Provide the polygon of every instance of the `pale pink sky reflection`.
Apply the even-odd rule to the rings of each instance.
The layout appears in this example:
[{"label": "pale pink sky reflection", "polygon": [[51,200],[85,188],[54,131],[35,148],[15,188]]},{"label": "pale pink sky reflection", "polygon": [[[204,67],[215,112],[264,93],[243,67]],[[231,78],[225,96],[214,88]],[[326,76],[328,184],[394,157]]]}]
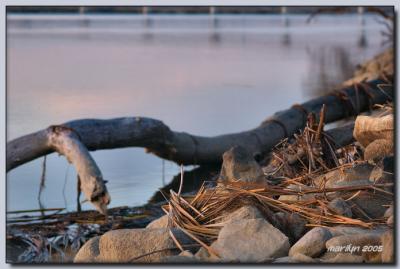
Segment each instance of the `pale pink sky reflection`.
[{"label": "pale pink sky reflection", "polygon": [[[230,17],[221,16],[218,30],[209,26],[209,16],[195,17],[203,23],[192,25],[191,17],[164,17],[150,28],[143,29],[142,17],[132,18],[133,24],[94,22],[84,26],[68,25],[53,27],[51,20],[33,26],[25,23],[8,28],[7,51],[7,121],[8,140],[45,128],[50,125],[82,118],[107,118],[131,116],[144,116],[162,120],[174,130],[208,136],[241,131],[256,127],[267,117],[278,111],[316,96],[303,82],[319,87],[318,75],[309,70],[320,70],[320,66],[309,55],[320,55],[321,50],[334,51],[339,48],[351,63],[358,63],[380,51],[381,36],[379,32],[382,27],[370,16],[364,26],[359,26],[358,16],[320,16],[315,24],[304,25],[308,15],[290,16],[290,28],[283,27],[280,16],[234,16]],[[162,184],[162,161],[153,155],[143,153],[143,149],[123,149],[97,151],[92,153],[104,176],[109,182],[108,186],[112,199],[111,206],[142,205]],[[70,210],[75,210],[76,176],[72,167],[66,176],[68,164],[64,158],[52,153],[48,159],[47,174],[49,179],[42,197],[48,207],[66,207]],[[39,187],[42,160],[38,159],[11,171],[7,176],[8,210],[31,209],[37,207],[37,196],[35,192]],[[179,171],[179,166],[166,162],[166,183]],[[365,31],[369,46],[362,48],[357,46],[360,35]],[[165,31],[163,21],[173,18],[174,24]],[[327,74],[342,67],[338,65],[327,66]],[[64,203],[61,187],[65,179],[66,189]],[[86,203],[84,208],[92,208]],[[336,27],[339,21],[342,27]],[[220,35],[215,38],[215,31]]]}]

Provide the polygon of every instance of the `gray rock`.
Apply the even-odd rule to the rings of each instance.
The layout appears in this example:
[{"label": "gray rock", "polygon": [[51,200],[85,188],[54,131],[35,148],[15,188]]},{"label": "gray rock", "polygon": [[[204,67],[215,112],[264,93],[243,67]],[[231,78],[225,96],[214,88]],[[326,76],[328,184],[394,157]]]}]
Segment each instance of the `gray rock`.
[{"label": "gray rock", "polygon": [[362,255],[362,250],[364,246],[370,246],[380,245],[380,236],[372,234],[355,234],[353,235],[343,235],[331,238],[326,243],[326,247],[328,251],[354,254],[358,255]]},{"label": "gray rock", "polygon": [[75,256],[74,259],[74,263],[95,263],[96,259],[99,254],[99,244],[100,236],[97,236],[92,238],[83,245]]},{"label": "gray rock", "polygon": [[329,208],[338,214],[351,218],[352,216],[352,211],[350,206],[341,198],[335,198],[335,199],[331,201],[328,205]]},{"label": "gray rock", "polygon": [[252,155],[244,148],[240,146],[235,146],[230,149],[223,154],[223,162],[221,171],[220,176],[220,180],[228,182],[234,182],[239,181],[251,183],[265,183],[265,177],[263,172],[261,168]]},{"label": "gray rock", "polygon": [[228,223],[240,220],[246,219],[250,219],[263,218],[263,214],[255,207],[250,205],[245,205],[225,216],[221,219],[221,222],[225,222]]},{"label": "gray rock", "polygon": [[307,222],[304,218],[300,217],[297,213],[286,213],[287,215],[287,220],[288,226],[287,226],[290,232],[291,237],[293,238],[296,243],[303,235],[306,230],[306,226]]},{"label": "gray rock", "polygon": [[[153,229],[147,228],[145,229],[123,229],[110,231],[101,236],[99,239],[87,242],[77,254],[74,262],[81,262],[84,260],[94,261],[98,263],[126,263],[131,262],[135,263],[148,262],[160,262],[164,257],[177,255],[179,251],[175,249],[170,249],[176,247],[169,234],[169,229],[163,228]],[[191,240],[180,231],[176,229],[172,229],[175,236],[181,244],[191,244],[194,242]],[[156,251],[155,253],[138,258],[139,256],[153,252]]]},{"label": "gray rock", "polygon": [[307,221],[296,213],[280,212],[274,213],[274,217],[276,224],[275,228],[276,227],[280,229],[282,231],[290,238],[290,242],[297,242],[305,232],[306,231],[306,227]]},{"label": "gray rock", "polygon": [[265,262],[278,257],[286,256],[290,247],[288,238],[264,219],[247,219],[243,220],[232,222],[224,226],[219,233],[217,241],[212,244],[212,246],[224,261],[253,262]]},{"label": "gray rock", "polygon": [[389,231],[385,233],[384,233],[381,238],[382,245],[383,247],[381,255],[381,259],[383,263],[393,263],[394,261],[394,244],[393,239],[394,241],[393,235],[393,231]]},{"label": "gray rock", "polygon": [[[380,195],[378,195],[372,192],[366,191],[361,191],[359,195],[353,199],[352,200],[353,204],[354,203],[363,210],[366,214],[372,218],[381,218],[384,214],[386,210],[386,208],[382,205],[388,204],[392,201],[392,197],[388,196]],[[355,209],[353,209],[353,213],[356,213]]]},{"label": "gray rock", "polygon": [[353,255],[349,253],[337,253],[333,258],[327,259],[320,259],[321,262],[328,263],[363,263],[363,257],[359,255]]},{"label": "gray rock", "polygon": [[154,220],[147,225],[146,228],[167,228],[168,226],[168,222],[169,218],[168,215],[165,215],[159,218]]},{"label": "gray rock", "polygon": [[292,256],[298,253],[311,257],[316,257],[325,251],[325,242],[333,236],[327,228],[320,227],[316,227],[311,230],[307,233],[298,241],[291,248],[289,252],[289,256]]},{"label": "gray rock", "polygon": [[[363,163],[355,166],[337,169],[315,178],[313,183],[317,186],[329,188],[365,185],[372,185],[375,181],[379,179],[379,182],[383,183],[387,181],[383,175],[381,169],[374,165],[367,163]],[[368,191],[361,191],[351,202],[357,206],[352,209],[353,217],[355,214],[362,215],[357,208],[358,207],[368,215],[373,218],[381,218],[386,209],[382,205],[388,204],[392,201],[391,197],[381,195]],[[339,197],[343,192],[338,191],[330,193],[327,196],[331,198]],[[352,192],[348,192],[348,194],[356,193],[356,191]]]}]

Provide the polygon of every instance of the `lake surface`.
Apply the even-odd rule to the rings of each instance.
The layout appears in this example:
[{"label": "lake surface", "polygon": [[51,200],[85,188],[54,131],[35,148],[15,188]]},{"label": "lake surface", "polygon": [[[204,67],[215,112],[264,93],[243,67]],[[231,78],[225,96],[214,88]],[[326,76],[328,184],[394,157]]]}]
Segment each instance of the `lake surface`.
[{"label": "lake surface", "polygon": [[[356,65],[383,50],[384,37],[379,32],[385,28],[373,15],[321,15],[307,25],[307,15],[55,15],[21,15],[9,14],[7,18],[7,140],[57,124],[80,118],[108,118],[128,116],[142,116],[160,119],[174,130],[188,132],[199,135],[215,135],[246,130],[256,126],[273,113],[321,94],[350,76]],[[102,171],[112,198],[111,207],[126,205],[132,206],[144,204],[159,188],[168,183],[179,170],[177,165],[145,153],[143,149],[130,148],[126,149],[95,151],[93,156]],[[76,173],[63,157],[52,154],[47,157],[46,186],[40,198],[44,207],[65,207],[70,211],[76,210]],[[7,210],[39,209],[38,194],[43,159],[38,159],[7,173]],[[91,205],[84,202],[83,209],[92,209]]]}]

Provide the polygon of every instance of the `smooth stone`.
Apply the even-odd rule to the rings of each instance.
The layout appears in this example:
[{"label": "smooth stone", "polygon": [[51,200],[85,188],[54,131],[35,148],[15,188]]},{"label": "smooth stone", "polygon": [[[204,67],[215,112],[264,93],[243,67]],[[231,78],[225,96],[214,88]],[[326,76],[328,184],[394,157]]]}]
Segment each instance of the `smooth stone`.
[{"label": "smooth stone", "polygon": [[[164,257],[177,255],[179,252],[176,248],[176,246],[169,233],[169,229],[165,228],[146,228],[142,229],[125,229],[113,230],[108,232],[91,242],[87,242],[78,253],[75,260],[77,262],[81,262],[83,258],[90,260],[94,260],[98,263],[143,263],[160,262]],[[179,230],[173,228],[171,229],[178,241],[182,244],[193,244],[193,241]],[[141,257],[142,255],[164,249],[165,250]]]},{"label": "smooth stone", "polygon": [[232,222],[224,226],[219,233],[217,241],[212,244],[212,246],[221,257],[224,260],[231,261],[255,263],[271,261],[271,258],[276,258],[286,256],[290,247],[289,240],[284,234],[263,219],[246,219],[243,220]]},{"label": "smooth stone", "polygon": [[331,238],[332,236],[331,232],[326,228],[321,227],[317,227],[312,229],[308,232],[298,241],[292,246],[289,252],[289,256],[292,256],[298,253],[311,257],[316,257],[325,251],[325,242]]}]

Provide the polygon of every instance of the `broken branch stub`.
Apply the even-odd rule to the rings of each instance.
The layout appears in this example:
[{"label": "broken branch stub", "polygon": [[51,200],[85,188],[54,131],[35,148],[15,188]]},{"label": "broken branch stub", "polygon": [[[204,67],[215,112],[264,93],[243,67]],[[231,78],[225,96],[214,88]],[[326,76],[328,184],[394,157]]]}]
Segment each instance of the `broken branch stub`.
[{"label": "broken branch stub", "polygon": [[49,146],[55,151],[65,156],[69,162],[73,164],[78,174],[81,181],[80,185],[83,192],[86,197],[96,208],[100,212],[105,215],[107,215],[107,206],[111,201],[100,170],[84,144],[82,143],[78,134],[73,129],[62,126],[50,126],[47,130],[47,134]]}]

